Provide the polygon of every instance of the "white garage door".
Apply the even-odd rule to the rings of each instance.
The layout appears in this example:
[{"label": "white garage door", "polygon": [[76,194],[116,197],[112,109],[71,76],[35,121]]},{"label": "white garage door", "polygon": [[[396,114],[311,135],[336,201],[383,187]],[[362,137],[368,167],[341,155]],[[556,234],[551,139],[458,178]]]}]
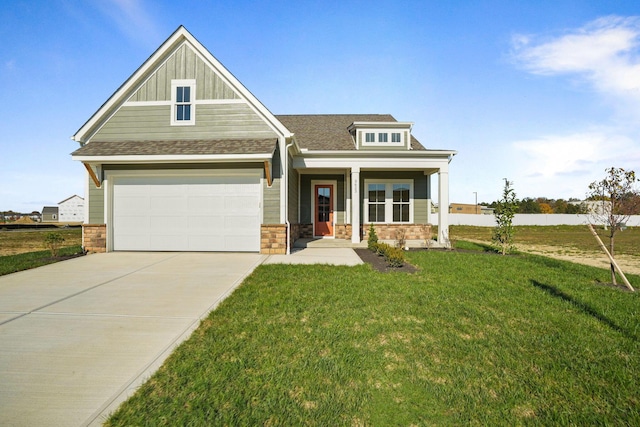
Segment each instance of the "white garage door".
[{"label": "white garage door", "polygon": [[113,250],[150,251],[229,251],[258,252],[260,248],[260,179],[256,177],[171,176],[167,177],[115,177],[113,188]]}]

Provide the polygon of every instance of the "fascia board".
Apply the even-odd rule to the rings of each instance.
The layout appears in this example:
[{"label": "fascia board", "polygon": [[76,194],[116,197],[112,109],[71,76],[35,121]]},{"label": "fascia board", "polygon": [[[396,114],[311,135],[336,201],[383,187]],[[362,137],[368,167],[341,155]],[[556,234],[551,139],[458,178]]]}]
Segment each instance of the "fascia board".
[{"label": "fascia board", "polygon": [[371,122],[367,122],[359,121],[353,123],[349,128],[410,128],[415,124],[412,122],[389,122],[385,121]]},{"label": "fascia board", "polygon": [[330,168],[338,168],[347,169],[355,167],[362,169],[387,169],[391,170],[412,169],[425,169],[440,168],[449,164],[449,157],[431,158],[340,158],[322,158],[294,157],[293,163],[293,167],[301,169],[312,168],[317,168],[321,169]]},{"label": "fascia board", "polygon": [[340,157],[363,158],[363,157],[372,158],[385,158],[383,159],[396,158],[412,157],[419,158],[448,157],[457,155],[457,151],[453,150],[421,150],[401,151],[381,150],[373,151],[361,150],[339,151],[324,150],[322,151],[306,151],[302,150],[302,155],[309,158],[316,157],[336,158]]},{"label": "fascia board", "polygon": [[272,161],[272,156],[268,154],[256,154],[238,155],[233,155],[134,155],[112,156],[72,156],[72,160],[78,161],[91,164],[138,164],[161,163],[203,163],[248,162],[257,162]]}]

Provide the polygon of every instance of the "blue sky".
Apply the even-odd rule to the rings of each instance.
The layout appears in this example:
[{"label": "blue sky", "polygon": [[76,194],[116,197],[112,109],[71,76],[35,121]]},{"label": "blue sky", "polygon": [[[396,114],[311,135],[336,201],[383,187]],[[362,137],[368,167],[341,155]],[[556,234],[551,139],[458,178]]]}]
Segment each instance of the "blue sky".
[{"label": "blue sky", "polygon": [[84,192],[84,168],[68,155],[78,146],[69,138],[179,25],[183,25],[202,43],[274,114],[357,113],[392,113],[398,120],[415,122],[413,133],[426,147],[458,150],[450,166],[450,201],[473,204],[476,191],[480,202],[499,198],[505,177],[512,181],[518,197],[583,198],[589,183],[604,176],[604,169],[611,166],[640,170],[640,5],[637,1],[498,1],[284,1],[241,1],[63,0],[15,1],[3,5],[0,11],[0,94],[0,210],[32,211]]}]

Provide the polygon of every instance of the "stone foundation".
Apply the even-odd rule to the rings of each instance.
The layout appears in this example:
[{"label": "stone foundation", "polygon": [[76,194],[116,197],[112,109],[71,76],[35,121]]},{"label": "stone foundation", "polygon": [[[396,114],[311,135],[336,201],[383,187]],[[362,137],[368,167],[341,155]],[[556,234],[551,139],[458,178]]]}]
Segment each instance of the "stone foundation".
[{"label": "stone foundation", "polygon": [[313,225],[311,224],[296,224],[299,230],[299,233],[298,238],[313,238]]},{"label": "stone foundation", "polygon": [[337,224],[335,228],[335,238],[338,239],[351,240],[352,236],[352,225],[350,224]]},{"label": "stone foundation", "polygon": [[106,252],[106,224],[83,224],[83,239],[82,246],[85,251],[91,253],[102,253]]},{"label": "stone foundation", "polygon": [[265,254],[286,254],[287,238],[287,228],[286,224],[263,224],[261,228],[260,253]]},{"label": "stone foundation", "polygon": [[[374,229],[379,240],[396,240],[398,230],[404,230],[405,234],[405,240],[424,240],[431,237],[431,224],[374,224]],[[363,229],[363,240],[368,240],[370,224],[364,224]]]}]

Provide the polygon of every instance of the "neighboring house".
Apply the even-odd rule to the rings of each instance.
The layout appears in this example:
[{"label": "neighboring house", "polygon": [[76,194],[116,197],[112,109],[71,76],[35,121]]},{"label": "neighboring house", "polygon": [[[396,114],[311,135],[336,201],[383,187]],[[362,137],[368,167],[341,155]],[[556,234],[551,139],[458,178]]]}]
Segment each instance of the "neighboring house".
[{"label": "neighboring house", "polygon": [[[83,246],[90,251],[134,250],[165,251],[243,251],[286,254],[296,238],[342,238],[357,244],[366,237],[370,222],[375,224],[379,238],[394,238],[396,229],[403,228],[409,237],[423,239],[427,236],[431,215],[431,176],[438,174],[439,205],[448,207],[448,166],[456,151],[424,148],[411,134],[411,122],[399,122],[389,114],[303,115],[275,116],[258,100],[181,25],[72,137],[82,145],[71,157],[83,163],[88,172]],[[439,241],[447,245],[448,212],[439,213]]]},{"label": "neighboring house", "polygon": [[480,205],[471,204],[451,203],[449,210],[451,214],[493,214],[493,209],[486,206]]},{"label": "neighboring house", "polygon": [[58,222],[59,220],[58,211],[58,207],[45,206],[44,208],[43,206],[42,217],[42,221],[43,223],[50,222]]},{"label": "neighboring house", "polygon": [[60,222],[84,222],[84,198],[77,195],[74,195],[58,203],[58,207],[59,219]]}]

